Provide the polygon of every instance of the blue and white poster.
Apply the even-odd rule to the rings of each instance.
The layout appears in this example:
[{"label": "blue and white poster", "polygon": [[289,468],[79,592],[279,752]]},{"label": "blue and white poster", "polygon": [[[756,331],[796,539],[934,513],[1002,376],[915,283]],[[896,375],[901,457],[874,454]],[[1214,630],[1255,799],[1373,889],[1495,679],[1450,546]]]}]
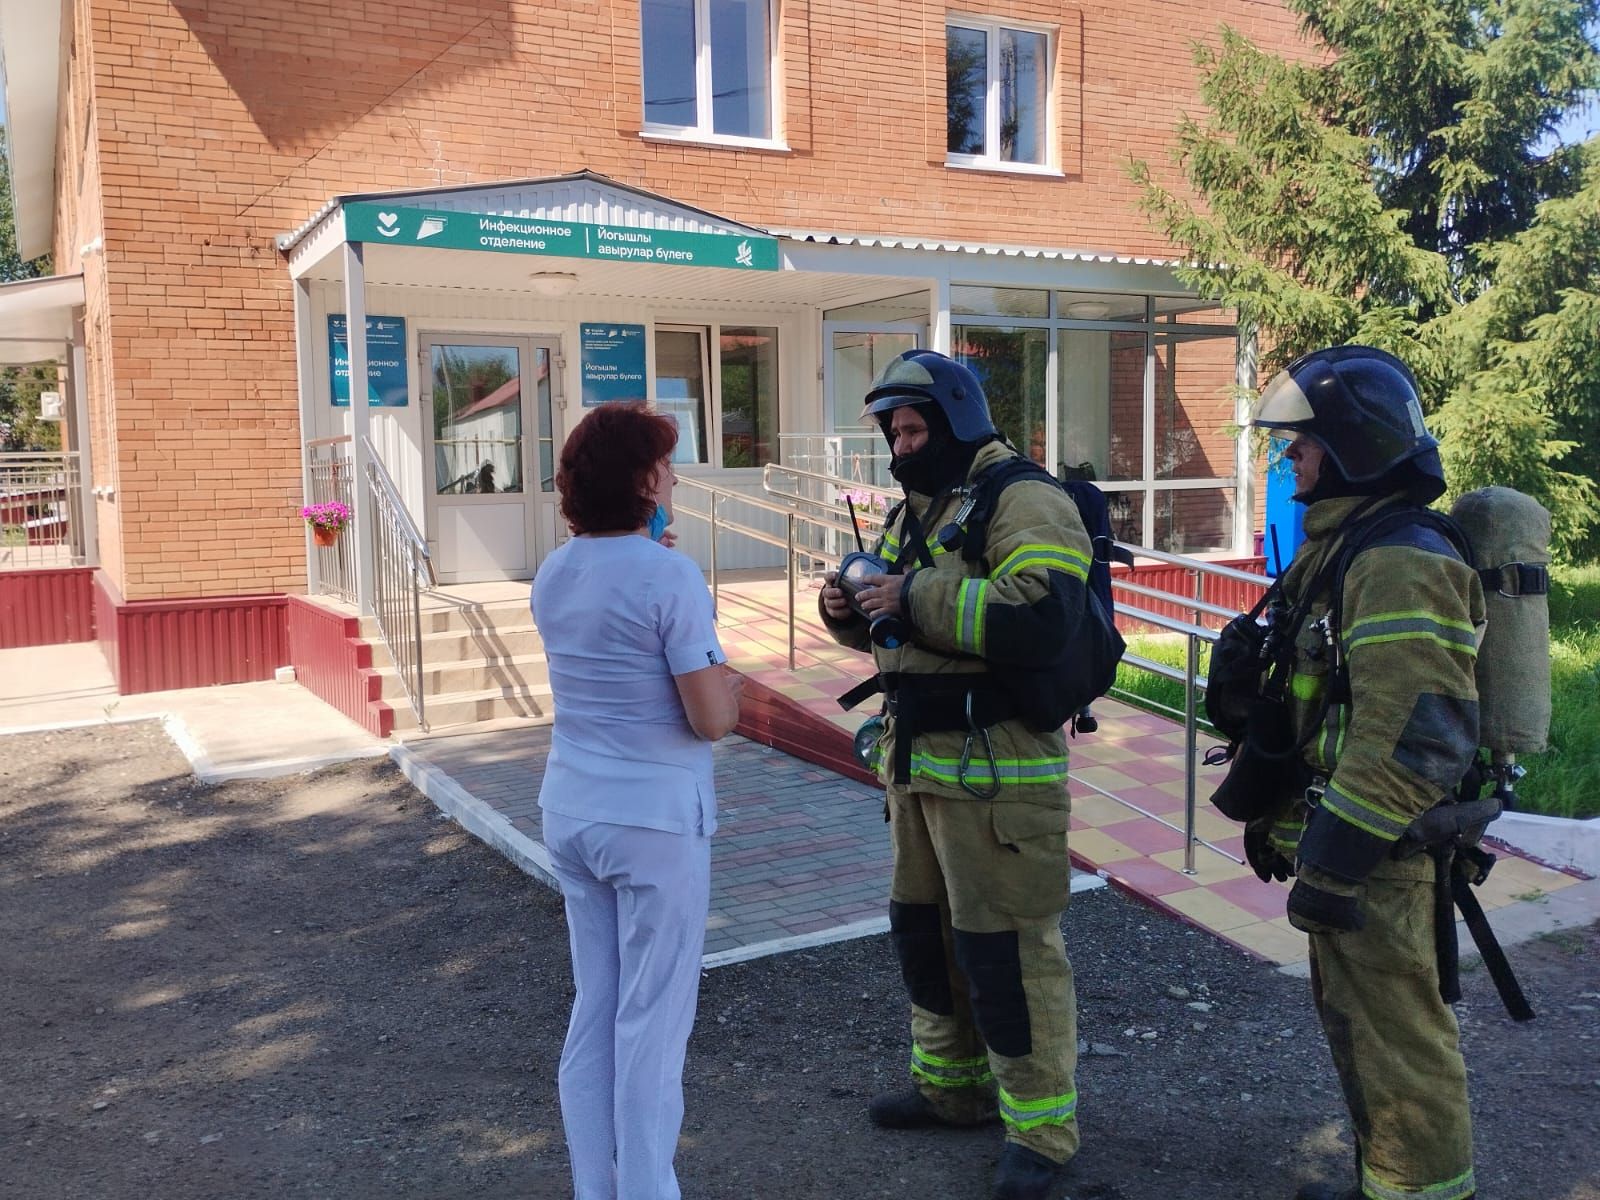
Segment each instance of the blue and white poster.
[{"label": "blue and white poster", "polygon": [[601,324],[583,323],[580,329],[582,406],[587,408],[618,401],[644,401],[646,397],[646,326],[635,324]]},{"label": "blue and white poster", "polygon": [[[405,324],[404,318],[370,315],[366,317],[368,372],[368,404],[375,407],[405,407],[408,402],[408,387]],[[342,407],[350,405],[348,340],[345,314],[328,314],[328,327],[332,405]]]}]

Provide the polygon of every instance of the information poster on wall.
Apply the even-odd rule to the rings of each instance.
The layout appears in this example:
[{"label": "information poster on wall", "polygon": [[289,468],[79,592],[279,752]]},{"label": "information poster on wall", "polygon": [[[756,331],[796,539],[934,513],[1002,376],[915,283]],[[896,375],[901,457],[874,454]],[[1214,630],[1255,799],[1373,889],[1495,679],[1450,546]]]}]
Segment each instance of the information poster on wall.
[{"label": "information poster on wall", "polygon": [[[408,402],[408,387],[405,326],[404,318],[368,314],[367,318],[368,404],[374,407],[405,407]],[[340,407],[350,406],[347,324],[345,314],[328,314],[328,327],[332,405]]]},{"label": "information poster on wall", "polygon": [[646,397],[646,326],[635,324],[597,324],[583,323],[580,330],[582,406],[587,408],[618,401],[643,401]]}]

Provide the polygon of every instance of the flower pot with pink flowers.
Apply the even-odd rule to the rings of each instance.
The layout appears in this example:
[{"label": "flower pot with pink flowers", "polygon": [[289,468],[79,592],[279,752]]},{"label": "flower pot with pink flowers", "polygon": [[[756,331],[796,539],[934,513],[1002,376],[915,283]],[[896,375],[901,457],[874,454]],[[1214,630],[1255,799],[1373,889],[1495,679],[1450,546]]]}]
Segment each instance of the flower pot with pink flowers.
[{"label": "flower pot with pink flowers", "polygon": [[322,547],[330,547],[334,545],[340,532],[350,521],[352,516],[350,508],[342,503],[335,501],[304,506],[300,511],[302,517],[311,528],[315,545]]}]

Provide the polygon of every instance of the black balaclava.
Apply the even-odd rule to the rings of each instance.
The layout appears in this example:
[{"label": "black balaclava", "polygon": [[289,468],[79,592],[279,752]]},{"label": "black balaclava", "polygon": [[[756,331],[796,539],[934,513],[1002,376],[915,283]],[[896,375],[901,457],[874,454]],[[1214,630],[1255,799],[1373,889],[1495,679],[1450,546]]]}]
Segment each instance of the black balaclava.
[{"label": "black balaclava", "polygon": [[[964,480],[981,443],[961,442],[954,437],[949,421],[939,404],[930,401],[910,406],[926,421],[928,429],[927,441],[921,449],[910,455],[892,455],[890,466],[891,475],[908,490],[931,496]],[[887,439],[894,410],[882,414],[881,425]]]}]

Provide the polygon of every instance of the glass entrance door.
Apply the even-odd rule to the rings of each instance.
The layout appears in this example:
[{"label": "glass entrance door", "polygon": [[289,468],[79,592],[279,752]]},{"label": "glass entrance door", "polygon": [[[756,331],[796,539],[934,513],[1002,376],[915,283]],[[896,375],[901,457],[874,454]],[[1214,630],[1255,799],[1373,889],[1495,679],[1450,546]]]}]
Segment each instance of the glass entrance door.
[{"label": "glass entrance door", "polygon": [[553,401],[559,377],[554,371],[556,344],[523,337],[422,337],[422,351],[427,373],[422,401],[428,442],[424,455],[428,505],[428,538],[441,582],[530,578],[537,563],[544,525],[543,510],[554,507],[553,461],[556,438]]}]

